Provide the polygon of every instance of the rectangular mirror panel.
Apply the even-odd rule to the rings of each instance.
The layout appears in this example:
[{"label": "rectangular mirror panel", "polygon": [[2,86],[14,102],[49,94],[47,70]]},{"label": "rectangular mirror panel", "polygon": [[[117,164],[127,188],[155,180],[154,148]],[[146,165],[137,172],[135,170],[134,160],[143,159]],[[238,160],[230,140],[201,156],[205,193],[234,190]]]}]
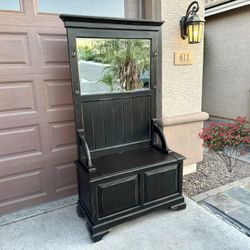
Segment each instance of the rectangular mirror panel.
[{"label": "rectangular mirror panel", "polygon": [[138,91],[150,88],[150,39],[104,39],[82,38],[77,38],[76,41],[77,55],[79,76],[81,95],[87,94],[110,93],[115,93],[133,91]]}]

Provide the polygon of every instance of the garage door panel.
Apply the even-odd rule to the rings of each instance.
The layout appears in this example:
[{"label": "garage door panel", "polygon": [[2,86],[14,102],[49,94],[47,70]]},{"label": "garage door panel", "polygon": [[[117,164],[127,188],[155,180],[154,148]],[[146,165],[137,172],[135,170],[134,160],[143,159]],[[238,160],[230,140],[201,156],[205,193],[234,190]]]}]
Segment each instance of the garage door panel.
[{"label": "garage door panel", "polygon": [[6,67],[12,68],[21,67],[29,67],[31,66],[30,53],[28,47],[28,33],[12,32],[0,32],[0,55],[1,53],[0,62],[0,66],[1,68]]},{"label": "garage door panel", "polygon": [[28,111],[35,111],[36,109],[36,100],[35,102],[33,83],[32,81],[16,81],[12,82],[0,82],[0,115],[4,113],[22,113]]},{"label": "garage door panel", "polygon": [[9,160],[1,161],[0,164],[0,178],[5,177],[10,175],[19,174],[30,171],[40,169],[45,167],[49,167],[50,162],[49,161],[47,156],[43,154],[31,155],[30,156],[26,154],[22,157],[17,158],[19,159],[11,158]]},{"label": "garage door panel", "polygon": [[70,69],[68,64],[57,64],[59,65],[55,65],[45,66],[41,67],[37,72],[37,73],[41,74],[46,77],[44,80],[49,80],[57,78],[58,79],[70,79]]},{"label": "garage door panel", "polygon": [[59,108],[55,110],[50,110],[47,112],[47,116],[50,123],[55,122],[66,121],[70,121],[74,119],[74,112],[73,107],[63,108],[65,107],[61,108]]},{"label": "garage door panel", "polygon": [[65,150],[70,147],[71,148],[72,146],[75,147],[75,125],[73,121],[66,122],[64,121],[62,122],[54,123],[50,123],[50,129],[51,147],[51,151]]},{"label": "garage door panel", "polygon": [[0,31],[0,75],[17,74],[32,74],[34,67],[35,58],[33,53],[34,49],[34,43],[32,39],[33,36],[32,29],[29,27],[5,26],[2,26],[1,22]]},{"label": "garage door panel", "polygon": [[55,192],[62,192],[68,189],[75,189],[76,187],[76,169],[74,164],[71,160],[70,162],[66,162],[56,165],[53,166],[54,170],[54,174],[55,182],[56,189]]},{"label": "garage door panel", "polygon": [[55,184],[55,188],[53,192],[55,197],[59,198],[64,196],[66,195],[73,194],[77,191],[76,176],[76,170],[75,166],[73,162],[77,159],[77,150],[76,145],[72,145],[74,146],[66,148],[61,148],[61,149],[57,151],[53,151],[51,154],[53,165],[52,167],[53,171],[52,176],[53,174],[53,181]]},{"label": "garage door panel", "polygon": [[[21,198],[21,197],[25,197],[36,194],[45,194],[46,192],[46,188],[43,182],[43,178],[46,176],[45,169],[40,169],[38,170],[37,170],[25,173],[19,175],[9,176],[0,179],[0,201],[2,202],[14,199],[18,197]],[[29,183],[29,186],[26,184]]]},{"label": "garage door panel", "polygon": [[76,193],[76,176],[73,162],[77,157],[75,140],[74,115],[72,103],[72,96],[67,48],[66,31],[61,20],[55,15],[35,15],[33,1],[24,0],[24,13],[11,13],[5,14],[0,12],[0,214],[31,205]]},{"label": "garage door panel", "polygon": [[39,34],[40,46],[42,57],[43,65],[48,67],[53,66],[68,65],[67,41],[66,35],[64,34]]},{"label": "garage door panel", "polygon": [[63,80],[62,76],[60,79],[54,77],[54,78],[47,79],[43,80],[44,88],[44,93],[46,105],[47,117],[49,122],[54,123],[52,122],[70,121],[74,120],[74,114],[72,96],[71,83],[69,79],[69,78],[68,74]]},{"label": "garage door panel", "polygon": [[34,111],[26,111],[24,112],[5,112],[1,113],[0,111],[0,131],[1,129],[12,128],[16,128],[17,126],[22,127],[29,126],[32,124],[39,124],[40,120],[40,116],[38,112]]},{"label": "garage door panel", "polygon": [[58,108],[58,110],[62,110],[64,108],[68,109],[73,107],[72,95],[71,90],[71,83],[69,79],[57,79],[55,80],[50,80],[44,81],[45,87],[45,91],[47,99],[47,110],[51,110],[56,111]]},{"label": "garage door panel", "polygon": [[50,201],[52,197],[48,196],[48,193],[36,193],[38,194],[33,194],[28,196],[13,198],[15,199],[8,200],[0,203],[0,214],[2,214],[6,213],[6,207],[8,208],[7,213],[16,212],[14,211],[19,210],[26,207],[35,206],[35,205]]},{"label": "garage door panel", "polygon": [[59,189],[56,189],[54,193],[53,194],[53,195],[55,199],[59,199],[64,197],[66,196],[75,195],[77,192],[77,184],[75,183],[76,184],[69,185]]},{"label": "garage door panel", "polygon": [[76,145],[72,147],[67,149],[60,149],[62,150],[52,152],[51,155],[53,158],[53,167],[52,165],[53,173],[53,182],[55,183],[55,187],[54,194],[56,198],[62,197],[68,194],[72,194],[76,193],[77,189],[76,178],[76,168],[74,164],[74,162],[77,158],[77,152]]},{"label": "garage door panel", "polygon": [[34,126],[21,127],[9,129],[4,129],[0,130],[0,142],[1,140],[0,149],[0,162],[2,162],[14,157],[15,159],[19,157],[23,157],[26,155],[30,156],[33,155],[42,154],[41,139],[40,133],[38,125],[32,125]]},{"label": "garage door panel", "polygon": [[64,28],[59,29],[57,28],[47,28],[47,29],[29,26],[25,27],[11,26],[1,26],[0,27],[0,75],[7,75],[5,74],[14,75],[41,74],[47,77],[59,77],[65,79],[69,79],[70,71],[68,62],[67,47],[66,33]]},{"label": "garage door panel", "polygon": [[[14,25],[21,28],[26,26],[33,27],[41,28],[42,26],[45,30],[46,29],[50,27],[53,28],[57,27],[56,28],[60,27],[63,33],[63,30],[64,26],[62,20],[56,15],[52,15],[40,14],[35,16],[37,17],[30,16],[28,12],[29,11],[26,7],[23,12],[17,12],[1,13],[0,22],[2,26],[6,27]],[[26,0],[31,2],[31,5],[33,1],[29,0]],[[32,11],[33,13],[33,8]]]}]

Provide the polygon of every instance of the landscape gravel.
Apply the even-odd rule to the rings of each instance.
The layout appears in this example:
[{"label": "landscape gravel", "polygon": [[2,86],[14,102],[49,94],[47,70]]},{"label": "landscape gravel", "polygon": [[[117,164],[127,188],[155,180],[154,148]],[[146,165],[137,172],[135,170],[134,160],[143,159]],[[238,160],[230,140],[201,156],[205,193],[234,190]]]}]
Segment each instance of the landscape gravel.
[{"label": "landscape gravel", "polygon": [[197,165],[197,172],[189,174],[184,176],[183,181],[183,193],[187,196],[191,197],[195,195],[221,186],[232,182],[242,178],[250,176],[250,164],[245,162],[240,162],[235,169],[230,173],[227,169],[222,160],[216,155],[211,153],[205,152],[203,161],[199,162]]}]

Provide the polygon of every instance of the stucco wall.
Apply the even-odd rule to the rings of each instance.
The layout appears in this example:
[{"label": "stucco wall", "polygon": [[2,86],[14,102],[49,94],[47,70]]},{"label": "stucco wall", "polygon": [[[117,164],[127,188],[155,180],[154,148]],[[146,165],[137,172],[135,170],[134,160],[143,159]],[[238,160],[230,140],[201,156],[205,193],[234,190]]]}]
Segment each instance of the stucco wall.
[{"label": "stucco wall", "polygon": [[[187,8],[191,2],[190,0],[177,1],[167,0],[162,1],[161,15],[165,23],[162,30],[162,59],[162,103],[162,115],[168,117],[193,113],[200,112],[201,110],[202,84],[203,60],[203,42],[199,44],[188,44],[187,39],[183,40],[180,36],[179,22],[182,16],[185,15]],[[194,53],[193,65],[183,66],[174,66],[174,51],[190,51]],[[200,7],[199,15],[203,17],[204,11],[204,1],[199,1]]]},{"label": "stucco wall", "polygon": [[[161,90],[162,112],[163,121],[162,125],[169,144],[170,148],[188,157],[185,162],[184,173],[191,172],[195,170],[196,163],[202,159],[203,155],[203,150],[201,145],[201,141],[198,137],[199,132],[203,126],[203,121],[207,119],[208,115],[201,112],[202,96],[203,55],[203,41],[199,44],[189,44],[187,40],[183,40],[180,35],[180,19],[185,14],[188,7],[192,1],[188,0],[178,1],[166,0],[162,0],[160,12],[161,18],[165,23],[162,28],[162,85]],[[179,51],[189,51],[193,53],[193,64],[185,66],[176,66],[174,63],[174,53]],[[204,1],[199,1],[200,7],[198,14],[204,16]]]},{"label": "stucco wall", "polygon": [[243,116],[247,116],[250,120],[250,63],[250,34],[249,30],[250,24],[250,6],[246,6],[241,8],[218,14],[213,16],[207,17],[206,21],[205,38],[205,50],[203,96],[203,109],[211,115],[226,118],[234,118],[240,115]]}]

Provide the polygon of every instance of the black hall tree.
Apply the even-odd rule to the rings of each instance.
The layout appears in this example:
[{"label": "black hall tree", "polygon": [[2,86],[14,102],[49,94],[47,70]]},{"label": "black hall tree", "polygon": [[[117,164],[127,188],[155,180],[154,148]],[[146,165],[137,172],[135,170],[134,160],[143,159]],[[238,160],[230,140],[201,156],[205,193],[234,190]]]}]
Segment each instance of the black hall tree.
[{"label": "black hall tree", "polygon": [[[156,115],[156,91],[158,84],[158,46],[159,36],[163,22],[159,21],[118,19],[119,18],[101,18],[84,16],[62,15],[60,17],[64,22],[67,32],[75,116],[78,158],[75,162],[77,168],[78,190],[79,196],[77,210],[79,217],[85,217],[90,235],[94,242],[99,241],[113,226],[159,209],[165,209],[170,208],[178,210],[186,207],[182,193],[183,156],[169,149],[163,133],[157,122]],[[108,90],[92,92],[85,91],[86,82],[82,78],[80,63],[91,65],[101,65],[90,62],[80,62],[77,48],[79,39],[88,39],[93,42],[98,41],[116,40],[115,44],[131,44],[131,40],[144,41],[148,45],[149,66],[148,75],[139,78],[138,89],[134,87],[129,89],[125,79],[121,86],[114,91]],[[128,70],[128,63],[124,78],[131,79]],[[117,83],[121,82],[122,77],[120,73]],[[134,61],[133,70],[137,67]],[[97,87],[101,86],[96,83]]]}]

